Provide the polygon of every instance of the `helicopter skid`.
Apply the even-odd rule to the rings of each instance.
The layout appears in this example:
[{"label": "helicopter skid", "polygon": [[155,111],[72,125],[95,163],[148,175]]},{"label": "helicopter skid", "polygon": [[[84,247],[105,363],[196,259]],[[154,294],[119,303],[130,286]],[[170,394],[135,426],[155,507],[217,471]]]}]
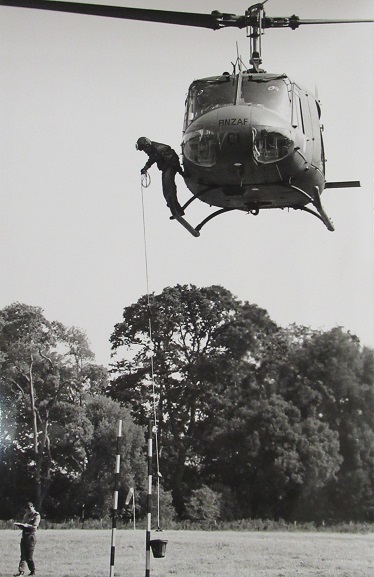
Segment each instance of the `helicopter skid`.
[{"label": "helicopter skid", "polygon": [[320,194],[318,186],[314,186],[314,195],[313,204],[316,208],[319,214],[320,218],[325,225],[329,231],[334,231],[335,229],[331,221],[324,210],[322,205],[321,200]]},{"label": "helicopter skid", "polygon": [[311,202],[315,208],[316,208],[317,212],[305,206],[291,206],[296,210],[302,210],[311,214],[321,220],[326,227],[331,232],[335,230],[335,229],[331,221],[327,215],[322,205],[321,198],[318,185],[313,187],[313,196],[310,196],[299,188],[295,187],[294,188],[304,195],[307,200],[307,203]]},{"label": "helicopter skid", "polygon": [[[229,187],[218,189],[207,186],[194,195],[183,207],[185,209],[190,205],[193,200],[199,199],[210,205],[221,206],[218,210],[212,213],[198,225],[194,228],[182,218],[176,219],[194,236],[199,236],[201,228],[208,222],[217,216],[226,212],[234,210],[239,210],[249,212],[254,215],[258,215],[261,209],[279,208],[281,209],[288,208],[305,211],[321,220],[329,231],[335,231],[334,226],[324,210],[321,201],[319,188],[316,184],[313,189],[313,193],[309,194],[297,186],[280,184],[278,187],[278,192],[276,201],[274,197],[274,189],[268,190],[268,185],[262,185],[247,187]],[[316,211],[306,206],[307,204],[311,204],[315,207]],[[210,196],[214,194],[214,202],[210,200]]]},{"label": "helicopter skid", "polygon": [[195,237],[199,237],[200,236],[200,232],[190,225],[183,217],[175,216],[174,215],[174,219],[180,223],[188,232]]}]

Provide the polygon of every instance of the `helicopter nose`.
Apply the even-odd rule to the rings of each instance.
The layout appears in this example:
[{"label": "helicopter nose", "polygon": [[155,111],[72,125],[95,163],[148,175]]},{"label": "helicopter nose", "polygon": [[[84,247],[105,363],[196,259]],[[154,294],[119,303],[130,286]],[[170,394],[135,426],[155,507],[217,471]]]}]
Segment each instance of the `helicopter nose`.
[{"label": "helicopter nose", "polygon": [[220,165],[227,167],[232,166],[245,166],[274,163],[284,158],[292,152],[294,145],[290,124],[279,115],[272,111],[263,107],[253,105],[245,106],[228,106],[207,114],[196,122],[184,135],[183,151],[187,160],[200,167],[208,168]]},{"label": "helicopter nose", "polygon": [[[290,154],[294,147],[293,137],[290,124],[287,119],[282,117],[274,111],[262,106],[254,105],[247,106],[237,106],[235,116],[242,119],[242,125],[238,124],[238,132],[241,136],[239,150],[243,151],[245,146],[248,152],[248,148],[252,150],[252,160],[257,164],[266,164],[276,162],[284,158]],[[226,111],[222,110],[223,118],[220,122],[224,129],[227,122],[226,117]],[[243,138],[247,131],[247,139]],[[233,130],[229,123],[228,129]]]}]

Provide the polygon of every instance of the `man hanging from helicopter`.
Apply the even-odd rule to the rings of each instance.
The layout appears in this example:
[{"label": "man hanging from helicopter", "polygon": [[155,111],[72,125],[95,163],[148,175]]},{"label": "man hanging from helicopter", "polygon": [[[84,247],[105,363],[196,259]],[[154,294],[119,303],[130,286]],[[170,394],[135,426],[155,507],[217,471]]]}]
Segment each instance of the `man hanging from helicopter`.
[{"label": "man hanging from helicopter", "polygon": [[142,169],[140,174],[145,174],[155,162],[162,173],[162,186],[165,199],[173,217],[180,217],[185,214],[177,199],[177,190],[175,182],[176,173],[184,175],[177,153],[168,145],[152,141],[145,137],[141,137],[137,140],[136,149],[144,152],[150,157]]}]

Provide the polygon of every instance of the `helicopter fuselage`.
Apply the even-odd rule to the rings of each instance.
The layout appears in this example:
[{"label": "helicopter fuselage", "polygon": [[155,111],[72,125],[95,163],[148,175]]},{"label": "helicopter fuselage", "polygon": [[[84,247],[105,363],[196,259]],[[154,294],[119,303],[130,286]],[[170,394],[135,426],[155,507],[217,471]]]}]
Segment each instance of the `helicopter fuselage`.
[{"label": "helicopter fuselage", "polygon": [[255,212],[267,208],[299,208],[314,201],[316,186],[321,193],[325,185],[323,141],[319,117],[320,113],[319,105],[314,96],[282,74],[255,73],[250,71],[233,75],[226,73],[221,76],[197,80],[191,84],[187,97],[182,150],[186,184],[191,192],[201,200],[213,206]]}]

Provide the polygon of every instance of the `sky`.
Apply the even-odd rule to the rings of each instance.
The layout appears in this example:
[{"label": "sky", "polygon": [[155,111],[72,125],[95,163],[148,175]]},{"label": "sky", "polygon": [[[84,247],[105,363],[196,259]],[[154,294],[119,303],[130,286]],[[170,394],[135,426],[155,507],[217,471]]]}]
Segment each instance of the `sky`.
[{"label": "sky", "polygon": [[[194,238],[170,217],[161,191],[161,175],[155,166],[150,170],[151,186],[141,190],[140,170],[148,157],[134,148],[140,135],[168,144],[180,152],[185,97],[191,81],[231,71],[238,52],[247,64],[250,46],[244,30],[228,29],[217,31],[178,26],[0,7],[0,194],[1,202],[0,243],[0,309],[16,301],[43,308],[46,318],[85,330],[98,363],[110,364],[109,338],[115,324],[121,321],[123,310],[149,291],[158,294],[166,287],[191,283],[199,287],[221,284],[240,300],[259,305],[282,327],[294,323],[326,331],[338,325],[358,336],[363,345],[374,347],[373,312],[373,222],[374,24],[305,26],[295,30],[268,30],[262,40],[263,67],[269,72],[284,73],[311,91],[319,90],[327,163],[327,181],[361,180],[361,189],[327,189],[322,196],[324,208],[337,228],[330,233],[318,219],[299,211],[267,210],[256,216],[234,211],[213,220],[203,228],[200,238]],[[313,0],[269,0],[265,7],[268,16],[298,16],[302,18],[374,18],[373,0]],[[248,5],[240,0],[123,0],[126,6],[210,13],[213,9],[243,15]],[[186,217],[195,225],[210,212],[209,206],[195,201]],[[177,176],[178,195],[183,203],[191,196],[181,177]]]}]

